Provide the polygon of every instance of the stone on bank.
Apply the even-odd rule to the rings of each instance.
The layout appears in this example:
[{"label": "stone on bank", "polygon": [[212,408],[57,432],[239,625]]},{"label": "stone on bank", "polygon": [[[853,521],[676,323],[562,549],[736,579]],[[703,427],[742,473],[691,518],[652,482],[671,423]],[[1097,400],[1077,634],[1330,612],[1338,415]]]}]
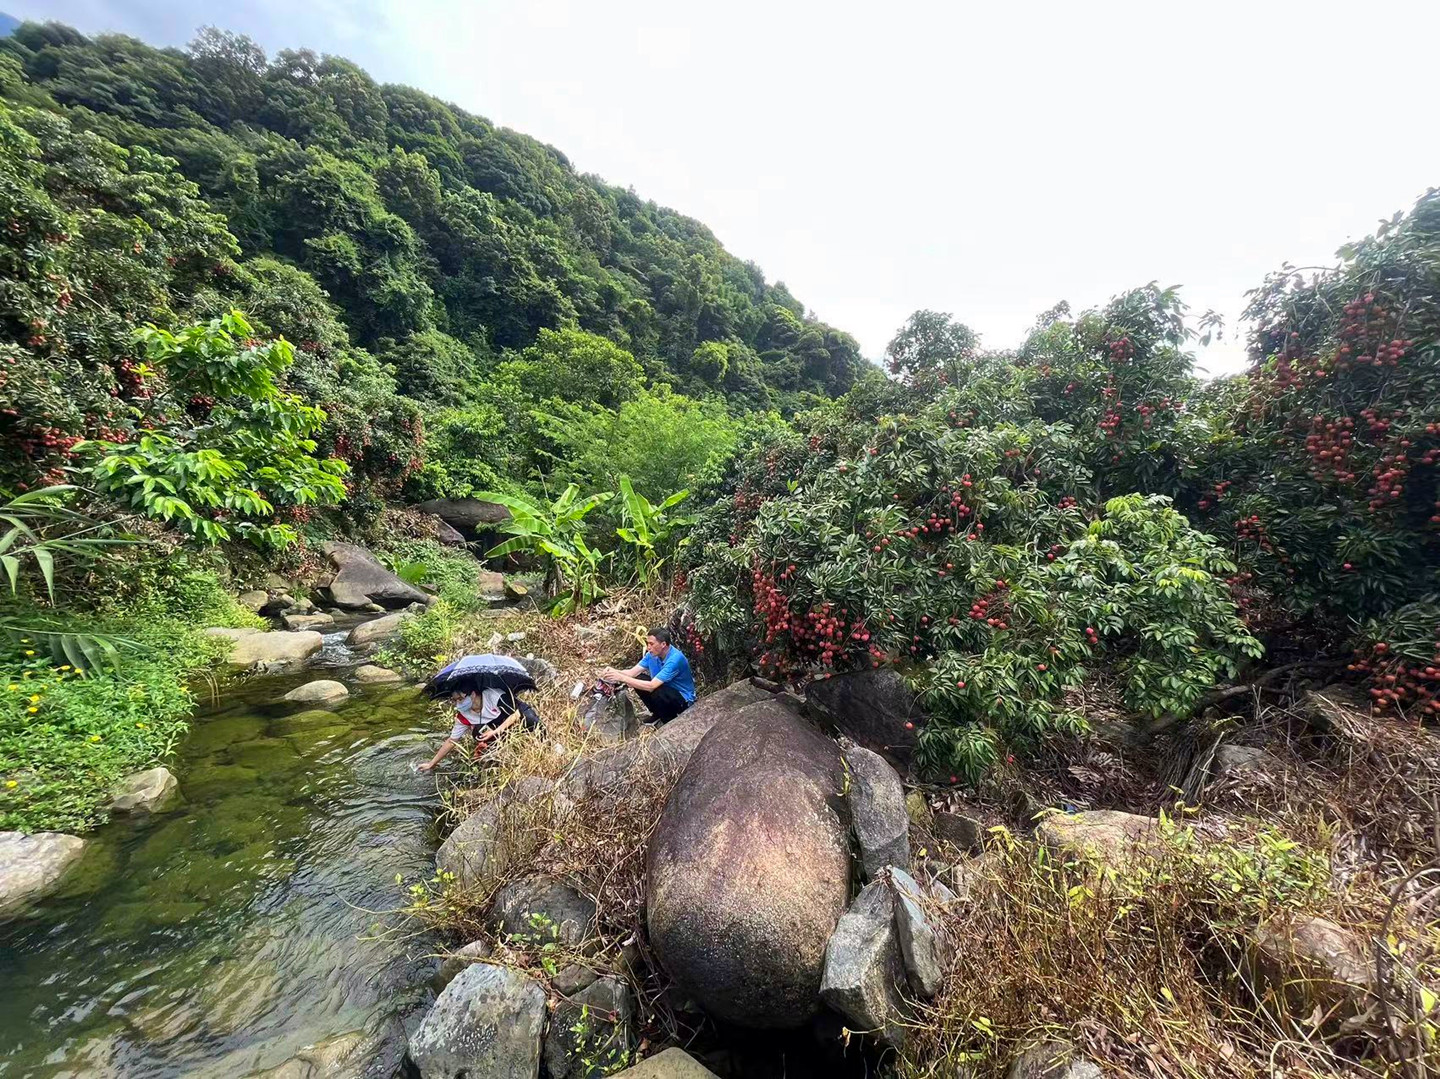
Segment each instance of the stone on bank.
[{"label": "stone on bank", "polygon": [[62,833],[48,832],[27,833],[13,831],[0,833],[0,921],[15,916],[26,906],[54,890],[68,871],[80,858],[87,844],[82,838]]},{"label": "stone on bank", "polygon": [[538,1075],[546,1017],[546,994],[535,980],[512,970],[486,963],[475,963],[459,973],[442,991],[409,1041],[410,1057],[422,1079],[534,1079]]},{"label": "stone on bank", "polygon": [[113,813],[154,813],[166,808],[178,797],[179,787],[177,778],[165,767],[158,766],[153,768],[126,776],[115,788],[110,808]]}]

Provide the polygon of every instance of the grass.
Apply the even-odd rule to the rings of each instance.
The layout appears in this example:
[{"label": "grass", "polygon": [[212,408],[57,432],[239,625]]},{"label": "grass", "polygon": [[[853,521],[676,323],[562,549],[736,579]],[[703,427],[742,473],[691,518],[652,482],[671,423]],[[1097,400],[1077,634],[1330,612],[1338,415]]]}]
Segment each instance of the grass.
[{"label": "grass", "polygon": [[[198,628],[211,625],[254,625],[260,620],[237,606],[212,573],[177,556],[157,565],[156,554],[141,547],[107,570],[119,580],[97,583],[105,600],[86,613],[55,614],[46,624],[68,630],[109,634],[130,640],[117,668],[103,667],[81,673],[66,664],[54,665],[47,652],[25,638],[0,654],[0,830],[81,832],[105,822],[112,786],[125,775],[163,761],[186,731],[195,701],[188,684],[223,654],[225,644],[203,636]],[[34,608],[8,612],[19,617],[34,616]]]}]

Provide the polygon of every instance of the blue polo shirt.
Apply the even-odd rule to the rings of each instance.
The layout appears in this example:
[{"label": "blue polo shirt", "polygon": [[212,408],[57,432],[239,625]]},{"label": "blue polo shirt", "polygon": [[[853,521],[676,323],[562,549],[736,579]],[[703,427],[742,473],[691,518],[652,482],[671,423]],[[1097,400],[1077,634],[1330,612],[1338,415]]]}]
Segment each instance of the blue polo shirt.
[{"label": "blue polo shirt", "polygon": [[688,660],[678,647],[671,644],[663,662],[648,651],[642,656],[639,664],[652,678],[671,686],[679,692],[687,703],[693,703],[696,698],[696,690]]}]

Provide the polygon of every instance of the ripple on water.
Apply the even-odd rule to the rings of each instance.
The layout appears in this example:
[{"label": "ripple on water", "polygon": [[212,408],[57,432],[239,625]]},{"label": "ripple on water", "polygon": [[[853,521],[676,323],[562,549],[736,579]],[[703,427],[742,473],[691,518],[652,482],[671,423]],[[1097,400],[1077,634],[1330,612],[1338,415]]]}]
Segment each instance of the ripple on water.
[{"label": "ripple on water", "polygon": [[[63,892],[31,918],[0,929],[0,1077],[233,1077],[280,1063],[305,1044],[352,1029],[418,1001],[423,945],[373,935],[376,915],[403,902],[394,874],[429,875],[433,850],[427,834],[435,806],[434,783],[413,769],[435,740],[435,726],[418,694],[388,688],[361,690],[334,710],[289,711],[266,701],[198,720],[177,756],[184,804],[161,818],[119,821],[101,830]],[[273,679],[276,694],[290,687]]]}]

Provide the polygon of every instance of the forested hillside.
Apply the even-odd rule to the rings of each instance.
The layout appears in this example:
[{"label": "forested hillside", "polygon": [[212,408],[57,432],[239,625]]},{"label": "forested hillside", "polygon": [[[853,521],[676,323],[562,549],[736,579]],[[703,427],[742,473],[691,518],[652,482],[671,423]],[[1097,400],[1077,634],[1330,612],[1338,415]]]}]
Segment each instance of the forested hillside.
[{"label": "forested hillside", "polygon": [[[28,482],[59,465],[68,439],[101,436],[138,386],[130,343],[133,326],[244,308],[260,334],[283,334],[298,350],[289,384],[328,414],[320,446],[392,492],[425,458],[418,401],[443,447],[455,439],[497,443],[476,479],[524,483],[549,466],[527,415],[540,400],[612,408],[644,391],[668,402],[658,410],[686,418],[702,407],[670,396],[723,401],[727,412],[795,408],[849,390],[865,367],[852,338],[811,318],[786,288],[724,250],[704,225],[574,169],[561,152],[408,87],[381,85],[344,59],[288,49],[269,59],[245,37],[205,29],[188,50],[158,49],[123,36],[86,37],[62,25],[28,23],[2,42],[0,81],[6,107],[6,269],[21,279],[5,316],[10,388],[2,392],[8,436],[28,448],[27,461],[6,460],[9,477]],[[470,484],[437,464],[412,494],[465,494]],[[17,383],[33,382],[49,392],[21,392]]]}]

